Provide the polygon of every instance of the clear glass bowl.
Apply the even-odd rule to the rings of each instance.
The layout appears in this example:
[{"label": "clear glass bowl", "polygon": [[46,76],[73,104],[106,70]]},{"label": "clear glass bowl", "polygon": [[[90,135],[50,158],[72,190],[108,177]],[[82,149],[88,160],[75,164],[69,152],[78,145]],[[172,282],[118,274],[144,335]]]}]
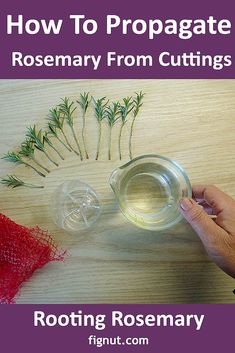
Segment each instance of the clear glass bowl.
[{"label": "clear glass bowl", "polygon": [[115,170],[112,174],[110,179],[110,183],[118,201],[121,210],[127,219],[136,225],[142,228],[152,230],[164,230],[178,223],[182,218],[179,209],[179,202],[182,197],[192,197],[192,191],[189,179],[184,170],[175,162],[165,157],[158,155],[144,155],[134,159],[126,164]]},{"label": "clear glass bowl", "polygon": [[101,205],[98,197],[94,189],[85,183],[79,180],[74,180],[70,181],[67,181],[60,185],[55,191],[52,196],[51,203],[51,211],[52,217],[55,223],[61,228],[67,231],[75,232],[86,229],[92,226],[96,222],[100,215],[101,211]]}]

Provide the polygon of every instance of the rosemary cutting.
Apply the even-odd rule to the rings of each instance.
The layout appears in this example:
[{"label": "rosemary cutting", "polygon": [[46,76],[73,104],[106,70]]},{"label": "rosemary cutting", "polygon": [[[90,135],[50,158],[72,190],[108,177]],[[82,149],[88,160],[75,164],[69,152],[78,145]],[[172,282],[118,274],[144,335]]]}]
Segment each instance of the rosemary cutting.
[{"label": "rosemary cutting", "polygon": [[[52,135],[57,138],[64,147],[71,152],[72,150],[77,154],[78,154],[76,150],[74,150],[69,141],[63,129],[64,121],[64,117],[61,117],[61,115],[59,109],[56,107],[49,111],[48,120],[48,127]],[[64,138],[65,142],[61,139],[59,137],[56,130],[57,128],[61,133]]]},{"label": "rosemary cutting", "polygon": [[109,126],[109,132],[108,151],[108,159],[111,160],[111,147],[112,133],[113,127],[120,116],[118,116],[120,111],[120,103],[118,102],[114,102],[114,103],[106,108],[105,113],[106,118]]},{"label": "rosemary cutting", "polygon": [[32,188],[44,188],[44,186],[37,185],[25,182],[21,180],[21,179],[14,175],[9,175],[6,177],[1,179],[0,182],[0,183],[9,187],[14,188],[22,186]]},{"label": "rosemary cutting", "polygon": [[28,127],[28,132],[27,130],[26,136],[31,140],[35,147],[36,148],[42,152],[43,152],[50,162],[54,164],[56,166],[58,166],[58,163],[55,162],[46,151],[45,146],[45,137],[42,132],[42,130],[36,131],[36,127],[35,125],[32,127]]},{"label": "rosemary cutting", "polygon": [[77,101],[77,102],[80,106],[82,110],[82,119],[83,123],[82,128],[82,137],[83,143],[86,159],[89,159],[89,157],[86,146],[85,133],[86,117],[85,119],[86,114],[90,101],[89,97],[89,93],[84,92],[83,94],[80,94],[80,100]]},{"label": "rosemary cutting", "polygon": [[72,151],[60,138],[57,133],[56,128],[52,123],[48,122],[47,125],[48,128],[47,135],[50,135],[57,139],[68,151],[72,152]]},{"label": "rosemary cutting", "polygon": [[83,160],[82,152],[80,146],[79,142],[74,130],[73,114],[76,109],[76,107],[74,107],[74,103],[72,100],[71,103],[67,97],[66,97],[61,101],[64,103],[59,104],[59,107],[60,111],[63,115],[71,129],[74,139],[78,148],[79,153],[81,161]]},{"label": "rosemary cutting", "polygon": [[119,157],[121,161],[122,158],[121,147],[121,142],[122,132],[125,125],[127,121],[127,117],[129,113],[133,110],[134,107],[132,97],[126,97],[128,98],[123,98],[123,105],[120,106],[121,128],[120,126],[118,142],[119,153]]},{"label": "rosemary cutting", "polygon": [[31,160],[38,166],[48,173],[51,171],[49,170],[36,160],[34,154],[35,151],[33,143],[29,140],[31,139],[26,139],[21,145],[20,149],[19,154],[26,158],[30,159]]},{"label": "rosemary cutting", "polygon": [[46,131],[43,137],[45,141],[58,155],[63,161],[64,159],[64,158],[61,154],[54,146],[48,137],[49,133],[47,132]]},{"label": "rosemary cutting", "polygon": [[18,164],[22,164],[32,169],[39,175],[43,177],[45,177],[45,175],[39,171],[34,167],[28,163],[24,161],[19,153],[13,152],[9,152],[3,156],[2,159],[4,159],[10,162]]},{"label": "rosemary cutting", "polygon": [[94,99],[96,98],[92,97],[94,103],[95,115],[96,118],[98,122],[98,130],[99,128],[98,134],[98,138],[96,155],[95,159],[98,160],[99,156],[101,139],[102,131],[102,121],[105,117],[105,113],[106,111],[105,109],[108,103],[108,99],[106,102],[106,97],[101,98],[96,100]]},{"label": "rosemary cutting", "polygon": [[131,124],[129,140],[129,156],[131,160],[133,158],[132,151],[132,144],[133,130],[135,121],[140,109],[143,104],[143,101],[142,103],[145,94],[141,91],[140,93],[136,93],[136,97],[133,101],[134,108],[133,109],[133,119]]}]

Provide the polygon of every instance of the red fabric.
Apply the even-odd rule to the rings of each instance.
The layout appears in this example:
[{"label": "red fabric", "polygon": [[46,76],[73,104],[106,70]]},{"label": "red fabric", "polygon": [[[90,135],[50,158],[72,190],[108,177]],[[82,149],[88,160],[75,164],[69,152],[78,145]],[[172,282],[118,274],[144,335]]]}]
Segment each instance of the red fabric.
[{"label": "red fabric", "polygon": [[64,259],[65,252],[60,252],[57,247],[52,238],[47,232],[42,230],[38,227],[28,228],[17,224],[5,216],[0,213],[0,303],[14,303],[14,299],[22,283],[30,278],[35,271],[51,261],[60,261]]}]

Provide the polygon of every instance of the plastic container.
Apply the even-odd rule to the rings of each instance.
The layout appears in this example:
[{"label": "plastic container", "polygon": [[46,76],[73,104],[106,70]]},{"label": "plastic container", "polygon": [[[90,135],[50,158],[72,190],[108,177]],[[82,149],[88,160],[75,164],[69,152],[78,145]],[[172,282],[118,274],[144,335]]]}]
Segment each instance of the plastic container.
[{"label": "plastic container", "polygon": [[55,191],[52,196],[51,203],[51,209],[52,217],[55,223],[61,228],[67,231],[71,232],[75,232],[89,228],[96,222],[100,215],[101,211],[101,205],[98,197],[94,189],[85,183],[79,180],[74,180],[70,181],[67,181],[60,185]]}]

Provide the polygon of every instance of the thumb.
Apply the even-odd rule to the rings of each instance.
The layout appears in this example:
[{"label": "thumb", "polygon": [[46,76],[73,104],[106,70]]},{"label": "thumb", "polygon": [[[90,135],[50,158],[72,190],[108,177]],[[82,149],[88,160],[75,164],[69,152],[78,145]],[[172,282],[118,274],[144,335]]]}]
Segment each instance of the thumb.
[{"label": "thumb", "polygon": [[180,209],[181,213],[185,219],[189,222],[192,227],[197,233],[205,245],[209,245],[211,242],[215,242],[218,235],[218,226],[208,215],[201,206],[198,205],[193,199],[187,198],[183,198],[180,202]]}]

